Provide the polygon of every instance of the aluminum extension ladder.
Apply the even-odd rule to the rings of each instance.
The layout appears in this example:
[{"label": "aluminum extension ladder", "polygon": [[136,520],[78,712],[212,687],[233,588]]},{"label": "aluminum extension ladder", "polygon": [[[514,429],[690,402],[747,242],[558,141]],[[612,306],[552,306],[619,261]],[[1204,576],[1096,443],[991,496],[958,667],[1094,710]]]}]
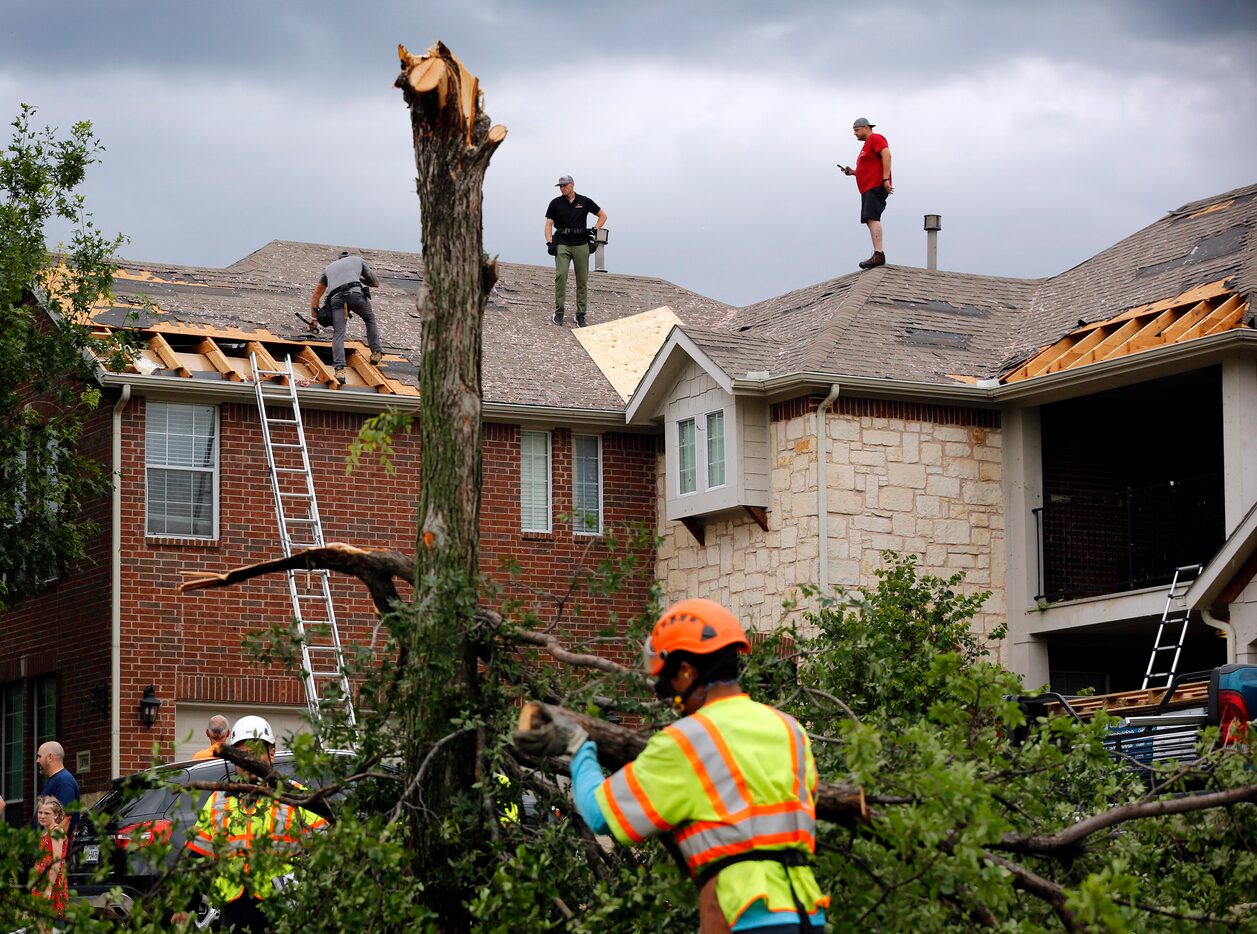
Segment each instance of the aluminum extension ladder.
[{"label": "aluminum extension ladder", "polygon": [[[1157,630],[1142,686],[1143,691],[1153,687],[1168,688],[1172,683],[1177,670],[1190,619],[1190,612],[1183,601],[1186,593],[1202,569],[1200,564],[1176,567],[1167,596],[1165,608]],[[1154,670],[1160,665],[1162,653],[1173,653],[1168,667],[1162,671]],[[1155,679],[1164,679],[1164,683],[1157,685],[1150,684]],[[1176,635],[1173,629],[1178,626]]]},{"label": "aluminum extension ladder", "polygon": [[[276,505],[276,514],[284,556],[289,558],[294,550],[325,545],[312,472],[306,445],[291,357],[286,357],[283,370],[259,370],[256,354],[250,354],[250,363],[270,477]],[[309,710],[316,725],[323,722],[323,712],[330,709],[342,710],[350,726],[357,724],[326,569],[290,570],[286,574],[293,614],[302,652],[302,677]],[[283,377],[285,385],[270,382],[266,377]]]}]

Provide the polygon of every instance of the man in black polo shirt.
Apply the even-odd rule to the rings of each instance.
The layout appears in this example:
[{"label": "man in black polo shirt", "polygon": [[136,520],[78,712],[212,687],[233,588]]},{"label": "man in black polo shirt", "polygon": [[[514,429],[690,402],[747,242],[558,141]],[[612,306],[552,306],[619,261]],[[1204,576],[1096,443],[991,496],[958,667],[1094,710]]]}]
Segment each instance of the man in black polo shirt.
[{"label": "man in black polo shirt", "polygon": [[588,270],[589,266],[590,238],[587,220],[588,214],[596,214],[597,220],[594,230],[603,227],[607,219],[606,213],[592,199],[574,192],[574,181],[570,175],[563,175],[556,183],[562,193],[550,202],[546,213],[545,234],[548,250],[556,259],[555,292],[555,310],[551,319],[556,326],[564,323],[567,278],[569,263],[575,266],[577,287],[577,304],[576,327],[586,326]]}]

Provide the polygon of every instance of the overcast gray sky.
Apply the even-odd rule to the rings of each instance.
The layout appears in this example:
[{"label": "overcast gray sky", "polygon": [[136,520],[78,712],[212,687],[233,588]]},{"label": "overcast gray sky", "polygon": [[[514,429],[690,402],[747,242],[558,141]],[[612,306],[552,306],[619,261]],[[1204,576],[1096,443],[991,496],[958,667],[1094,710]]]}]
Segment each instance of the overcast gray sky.
[{"label": "overcast gray sky", "polygon": [[129,259],[224,266],[275,238],[419,251],[420,230],[408,117],[397,89],[397,42],[419,53],[439,37],[480,77],[488,114],[511,131],[486,179],[485,245],[505,261],[547,264],[542,235],[545,207],[562,172],[609,212],[609,269],[661,277],[732,304],[745,304],[853,270],[870,251],[854,184],[834,167],[856,158],[851,119],[867,115],[887,137],[894,156],[896,190],[885,217],[888,261],[924,265],[923,213],[941,213],[940,268],[995,275],[1040,276],[1066,269],[1183,203],[1257,181],[1257,2],[1230,2],[811,2],[735,0],[562,3],[461,0],[361,3],[284,0],[190,4],[136,0],[0,0],[6,52],[0,62],[0,112],[11,118],[22,101],[39,106],[38,122],[64,127],[89,118],[108,150],[84,189],[100,226],[130,236]]}]

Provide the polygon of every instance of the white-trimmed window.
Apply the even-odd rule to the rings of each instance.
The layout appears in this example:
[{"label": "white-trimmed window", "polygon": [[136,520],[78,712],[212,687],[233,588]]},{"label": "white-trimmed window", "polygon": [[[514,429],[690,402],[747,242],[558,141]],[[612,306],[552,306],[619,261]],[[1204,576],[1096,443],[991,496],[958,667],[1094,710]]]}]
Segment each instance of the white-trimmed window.
[{"label": "white-trimmed window", "polygon": [[706,442],[707,468],[707,486],[710,490],[725,485],[725,447],[724,410],[720,410],[706,414],[707,437]]},{"label": "white-trimmed window", "polygon": [[216,537],[218,477],[218,412],[215,406],[150,402],[146,406],[146,439],[147,535],[212,539]]},{"label": "white-trimmed window", "polygon": [[600,436],[573,435],[573,533],[580,535],[598,535],[602,533],[602,440]]},{"label": "white-trimmed window", "polygon": [[696,425],[694,418],[686,418],[677,423],[678,492],[683,495],[696,492],[697,466]]},{"label": "white-trimmed window", "polygon": [[521,431],[520,436],[521,453],[520,458],[520,489],[521,529],[526,532],[548,532],[552,531],[551,518],[551,433],[547,431]]}]

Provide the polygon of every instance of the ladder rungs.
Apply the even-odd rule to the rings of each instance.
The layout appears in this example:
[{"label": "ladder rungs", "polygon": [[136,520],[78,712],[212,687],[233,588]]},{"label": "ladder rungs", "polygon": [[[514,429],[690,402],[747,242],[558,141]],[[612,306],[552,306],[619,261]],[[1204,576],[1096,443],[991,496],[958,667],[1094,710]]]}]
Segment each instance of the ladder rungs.
[{"label": "ladder rungs", "polygon": [[267,417],[266,420],[268,424],[291,425],[295,425],[299,424],[298,419]]},{"label": "ladder rungs", "polygon": [[304,468],[284,467],[276,467],[275,472],[292,473],[304,473],[306,472]]},{"label": "ladder rungs", "polygon": [[280,495],[284,497],[301,497],[310,498],[313,494],[306,492],[290,492],[280,491]]},{"label": "ladder rungs", "polygon": [[317,523],[319,520],[312,518],[298,518],[286,517],[284,522],[295,524],[310,524]]},{"label": "ladder rungs", "polygon": [[304,446],[299,443],[290,443],[272,442],[270,446],[273,448],[300,448]]}]

